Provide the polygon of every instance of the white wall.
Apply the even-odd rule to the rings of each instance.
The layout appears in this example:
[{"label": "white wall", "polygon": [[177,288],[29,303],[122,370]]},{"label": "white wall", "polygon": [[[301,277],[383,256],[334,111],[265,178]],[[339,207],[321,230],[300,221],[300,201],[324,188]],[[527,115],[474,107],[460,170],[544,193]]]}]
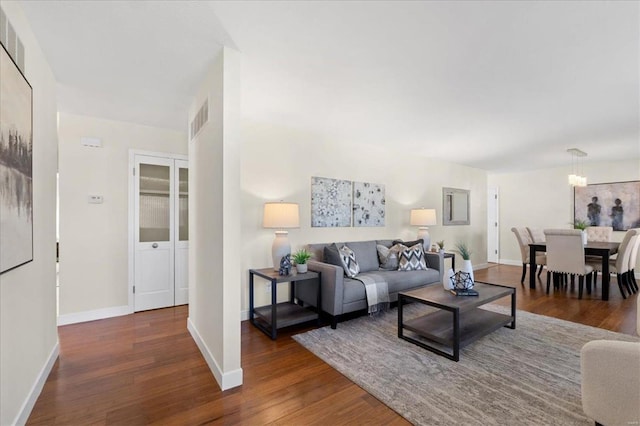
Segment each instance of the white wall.
[{"label": "white wall", "polygon": [[[573,220],[573,190],[567,183],[569,167],[563,167],[518,173],[490,174],[488,178],[488,185],[498,187],[500,192],[500,263],[521,264],[520,252],[514,234],[509,230],[513,227],[527,226],[537,228],[569,228]],[[640,180],[640,163],[637,159],[615,162],[597,162],[584,164],[584,172],[590,184]],[[621,242],[624,232],[614,232],[613,239]],[[635,269],[640,272],[640,264]]]},{"label": "white wall", "polygon": [[[410,209],[419,207],[436,208],[438,225],[429,227],[432,242],[443,239],[449,251],[459,240],[471,244],[473,265],[478,266],[486,264],[486,171],[421,157],[403,151],[401,141],[390,140],[387,149],[355,145],[346,141],[326,141],[323,135],[309,134],[293,127],[287,128],[273,124],[265,125],[245,120],[243,128],[242,185],[243,222],[242,227],[242,268],[243,314],[246,319],[248,304],[248,269],[271,266],[271,247],[274,237],[273,230],[262,228],[263,203],[281,200],[300,203],[300,229],[288,230],[293,252],[309,243],[393,238],[414,239],[418,229],[409,225]],[[312,176],[326,177],[384,184],[386,196],[386,227],[311,228],[310,188]],[[471,199],[470,226],[442,226],[442,187],[469,189]],[[256,302],[258,306],[268,303],[269,298],[262,280],[256,280]],[[458,255],[458,267],[463,262]]]},{"label": "white wall", "polygon": [[[185,133],[135,124],[64,113],[60,113],[59,126],[60,248],[60,324],[128,312],[128,204],[129,150],[134,149],[181,154],[187,154],[187,137]],[[101,138],[103,145],[102,149],[81,146],[81,137]],[[105,198],[103,204],[88,204],[87,199],[89,194],[101,195]]]},{"label": "white wall", "polygon": [[0,275],[0,424],[5,425],[25,422],[39,394],[58,352],[55,301],[55,223],[57,151],[56,116],[56,81],[18,2],[2,2],[2,7],[25,47],[25,70],[26,76],[33,89],[33,227],[34,261]]},{"label": "white wall", "polygon": [[239,54],[225,47],[216,58],[190,109],[189,116],[191,121],[207,97],[209,101],[209,121],[189,144],[190,171],[189,178],[189,232],[190,246],[189,269],[189,312],[188,327],[222,390],[243,384],[240,360],[240,220],[241,210],[239,192],[240,181],[239,96]]}]

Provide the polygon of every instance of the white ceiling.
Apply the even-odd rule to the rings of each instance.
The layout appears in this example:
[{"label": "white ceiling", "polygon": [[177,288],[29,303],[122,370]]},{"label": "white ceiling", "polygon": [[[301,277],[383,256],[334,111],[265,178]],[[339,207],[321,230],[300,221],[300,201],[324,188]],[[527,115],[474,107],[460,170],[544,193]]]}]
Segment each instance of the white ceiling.
[{"label": "white ceiling", "polygon": [[30,1],[21,3],[60,84],[59,108],[64,111],[185,130],[187,108],[209,65],[223,44],[242,52],[242,114],[247,121],[299,129],[324,141],[381,145],[494,171],[550,167],[571,164],[566,148],[577,147],[588,153],[587,162],[640,158],[640,7],[638,2],[521,2],[517,1],[401,2],[397,1],[347,2],[218,2],[190,1],[146,2],[106,2]]}]

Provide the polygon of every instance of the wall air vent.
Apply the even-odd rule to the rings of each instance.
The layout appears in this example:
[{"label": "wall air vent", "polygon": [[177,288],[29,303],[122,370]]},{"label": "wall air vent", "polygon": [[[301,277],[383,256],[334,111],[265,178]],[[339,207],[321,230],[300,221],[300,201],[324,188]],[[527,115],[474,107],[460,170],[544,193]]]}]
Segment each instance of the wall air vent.
[{"label": "wall air vent", "polygon": [[208,121],[208,100],[207,98],[200,108],[190,124],[190,140],[193,140]]}]

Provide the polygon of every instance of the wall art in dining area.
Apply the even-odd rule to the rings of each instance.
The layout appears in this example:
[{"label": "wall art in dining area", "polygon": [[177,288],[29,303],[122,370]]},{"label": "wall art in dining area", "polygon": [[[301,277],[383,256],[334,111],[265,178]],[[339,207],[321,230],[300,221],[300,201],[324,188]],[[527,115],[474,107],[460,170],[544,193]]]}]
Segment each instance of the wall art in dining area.
[{"label": "wall art in dining area", "polygon": [[32,88],[3,46],[0,50],[0,129],[0,273],[8,271],[33,260],[33,201],[32,178]]},{"label": "wall art in dining area", "polygon": [[385,227],[385,186],[381,184],[358,182],[353,182],[353,227]]},{"label": "wall art in dining area", "polygon": [[311,227],[347,227],[351,226],[352,207],[352,182],[347,180],[343,180],[320,177],[311,177]]},{"label": "wall art in dining area", "polygon": [[582,187],[574,187],[574,220],[584,220],[591,226],[612,226],[614,231],[625,231],[632,228],[640,227],[640,181],[593,184]]}]

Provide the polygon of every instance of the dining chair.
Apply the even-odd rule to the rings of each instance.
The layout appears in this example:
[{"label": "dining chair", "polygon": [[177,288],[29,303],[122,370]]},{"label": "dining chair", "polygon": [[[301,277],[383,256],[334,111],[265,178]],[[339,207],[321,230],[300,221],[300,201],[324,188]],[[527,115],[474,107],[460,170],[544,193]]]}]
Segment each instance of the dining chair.
[{"label": "dining chair", "polygon": [[[611,241],[613,233],[613,227],[603,226],[590,226],[586,228],[588,242],[607,242]],[[587,255],[586,259],[589,264],[600,261],[600,256],[595,256]],[[598,271],[594,269],[593,276],[593,285],[595,289],[597,282],[597,275]]]},{"label": "dining chair", "polygon": [[613,228],[605,226],[590,226],[586,228],[587,236],[587,241],[592,242],[607,242],[611,241],[612,236],[613,232]]},{"label": "dining chair", "polygon": [[[586,276],[587,291],[590,292],[591,286],[591,274],[593,267],[585,263],[584,248],[582,240],[582,231],[574,229],[544,229],[547,251],[547,268],[554,276],[554,283],[558,283],[559,278],[566,274],[578,276],[579,284],[579,298],[582,298],[585,281]],[[549,293],[550,285],[549,273],[548,275],[547,284],[547,294]]]},{"label": "dining chair", "polygon": [[[529,244],[533,242],[526,228],[524,227],[514,227],[510,229],[515,235],[521,251],[522,269],[521,284],[524,284],[524,280],[526,275],[527,266],[530,262],[529,256],[530,254]],[[546,256],[541,254],[542,255],[536,255],[536,264],[540,266],[537,276],[539,277],[542,272],[543,267],[546,263]],[[533,271],[530,273],[534,273],[537,271]]]},{"label": "dining chair", "polygon": [[528,233],[533,243],[544,243],[545,241],[545,235],[543,230],[542,229],[526,227]]},{"label": "dining chair", "polygon": [[[626,287],[629,295],[636,292],[638,290],[634,290],[635,280],[633,285],[631,284],[630,269],[630,261],[631,255],[640,231],[637,229],[629,229],[626,233],[619,247],[617,257],[609,260],[609,267],[612,274],[614,271],[617,275],[617,280],[619,289],[624,299],[626,299],[624,288]],[[588,261],[588,264],[595,270],[602,272],[602,265],[600,261]]]},{"label": "dining chair", "polygon": [[636,228],[637,233],[635,245],[632,247],[629,263],[629,276],[631,280],[631,283],[637,293],[639,289],[638,283],[635,277],[635,268],[637,264],[637,261],[640,244],[640,228]]}]

